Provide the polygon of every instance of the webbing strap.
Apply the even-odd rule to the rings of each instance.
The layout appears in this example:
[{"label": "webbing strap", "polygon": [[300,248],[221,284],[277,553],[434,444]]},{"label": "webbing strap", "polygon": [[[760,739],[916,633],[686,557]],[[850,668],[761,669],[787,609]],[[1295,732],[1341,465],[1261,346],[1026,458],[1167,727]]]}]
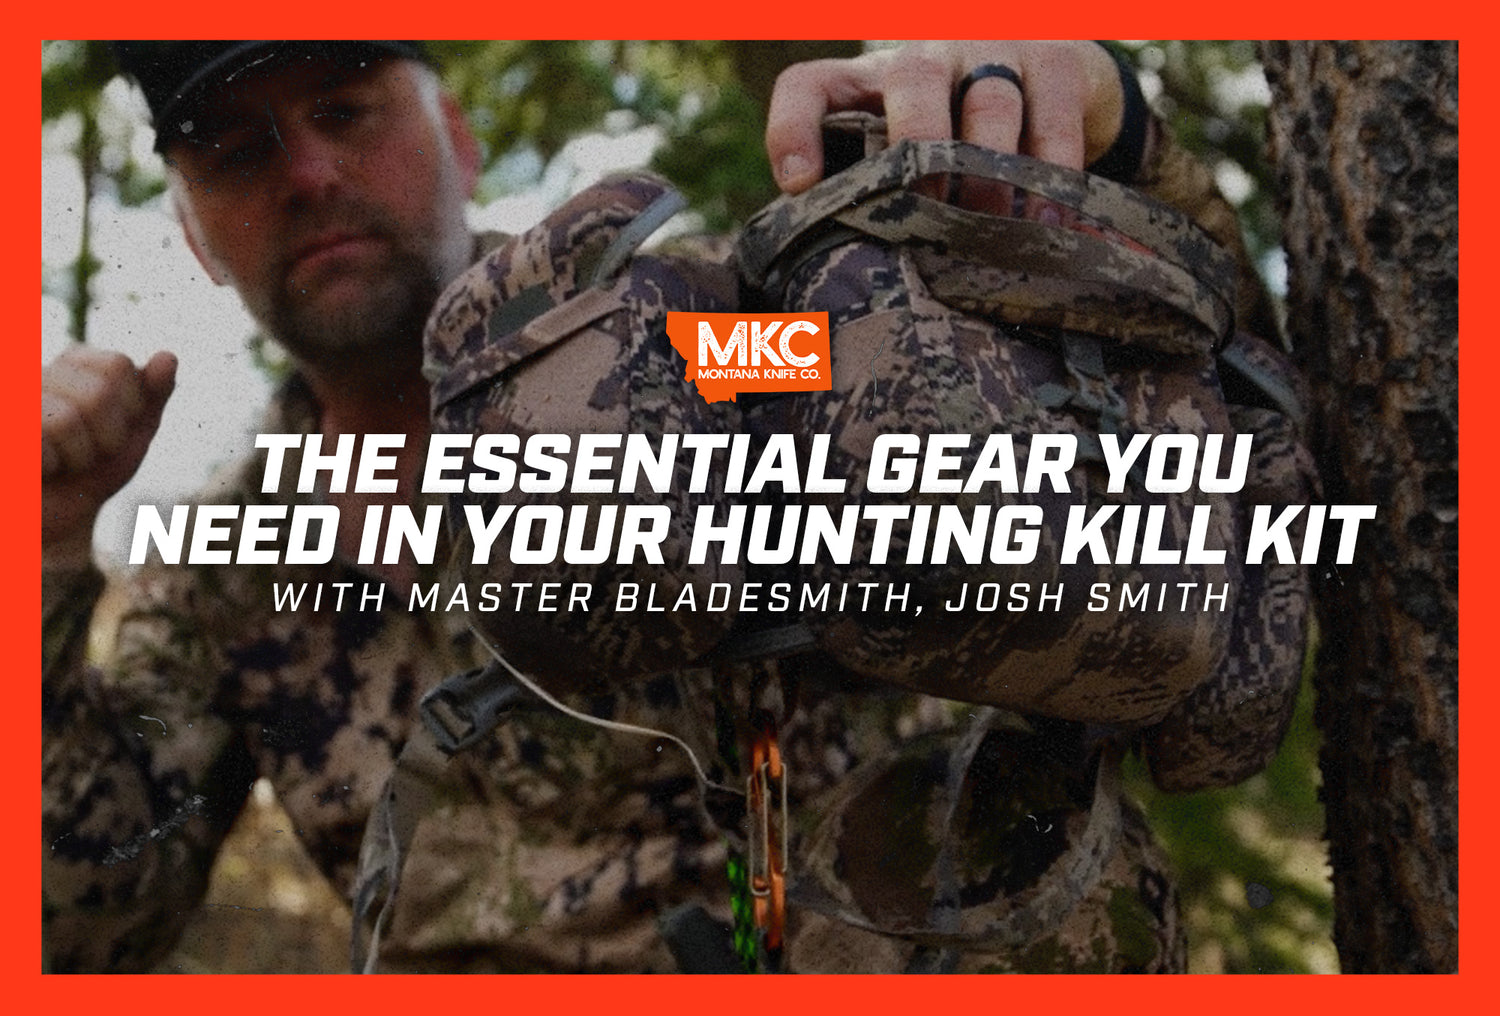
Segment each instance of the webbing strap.
[{"label": "webbing strap", "polygon": [[1219,352],[1220,363],[1229,367],[1237,374],[1257,389],[1294,424],[1299,431],[1306,425],[1306,411],[1295,390],[1281,378],[1262,367],[1250,357],[1243,346],[1232,342]]},{"label": "webbing strap", "polygon": [[[365,828],[355,879],[350,954],[353,973],[376,973],[381,939],[387,927],[398,891],[406,854],[419,821],[433,806],[443,771],[449,761],[425,727],[419,726],[407,741]],[[374,925],[366,932],[368,918],[375,911]]]},{"label": "webbing strap", "polygon": [[[381,940],[397,897],[405,859],[418,823],[435,805],[450,757],[492,732],[507,714],[530,705],[528,694],[494,661],[489,666],[450,676],[424,695],[418,706],[422,722],[413,729],[367,822],[355,878],[351,940],[351,969],[357,973],[375,973]],[[367,936],[367,919],[378,903],[379,909]]]},{"label": "webbing strap", "polygon": [[[418,708],[423,722],[415,727],[402,750],[366,826],[355,878],[351,940],[351,967],[354,972],[375,973],[380,943],[398,894],[403,866],[417,825],[439,798],[445,769],[451,756],[491,733],[511,712],[537,704],[532,696],[570,716],[607,729],[665,739],[685,750],[702,787],[737,795],[741,792],[710,780],[694,752],[685,742],[669,733],[581,714],[556,700],[507,662],[477,628],[470,628],[495,658],[484,668],[450,676],[424,696]],[[373,926],[366,930],[372,911],[376,913]]]},{"label": "webbing strap", "polygon": [[1106,372],[1102,348],[1097,338],[1088,334],[1069,332],[1062,336],[1063,364],[1075,386],[1071,404],[1096,414],[1098,420],[1097,433],[1120,434],[1128,438],[1125,422],[1128,416],[1129,408]]},{"label": "webbing strap", "polygon": [[[753,285],[762,286],[776,261],[811,231],[848,210],[897,191],[905,201],[917,197],[909,190],[922,177],[944,174],[962,174],[1007,183],[1071,209],[1127,237],[1196,278],[1232,314],[1236,274],[1233,259],[1184,213],[1113,181],[1018,155],[1005,155],[959,141],[904,141],[818,184],[801,195],[782,197],[749,221],[740,238],[739,249],[744,272]],[[995,217],[954,208],[953,223],[980,224]],[[1070,232],[1060,227],[1045,227],[1064,234]]]},{"label": "webbing strap", "polygon": [[624,227],[604,251],[590,281],[590,286],[601,287],[612,281],[629,257],[653,234],[670,219],[687,206],[687,200],[675,189],[667,189]]},{"label": "webbing strap", "polygon": [[805,624],[799,622],[765,629],[732,632],[721,641],[704,661],[717,663],[746,662],[763,659],[784,657],[816,649],[818,639]]},{"label": "webbing strap", "polygon": [[945,811],[939,827],[944,834],[933,864],[935,884],[929,912],[929,922],[934,930],[946,934],[958,932],[961,908],[960,889],[954,854],[955,817],[962,800],[962,789],[969,769],[992,723],[1000,713],[995,707],[984,706],[972,713],[969,724],[955,749],[949,753],[947,770],[944,783]]}]

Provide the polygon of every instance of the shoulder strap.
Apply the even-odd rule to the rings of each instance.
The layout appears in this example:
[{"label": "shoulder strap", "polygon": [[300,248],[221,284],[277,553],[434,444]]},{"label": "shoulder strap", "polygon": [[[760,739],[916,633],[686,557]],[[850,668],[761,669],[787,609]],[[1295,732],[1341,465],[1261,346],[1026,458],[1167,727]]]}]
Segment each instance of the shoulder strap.
[{"label": "shoulder strap", "polygon": [[[507,241],[466,273],[440,301],[440,307],[454,306],[453,317],[466,321],[474,315],[470,302],[478,302],[487,313],[484,342],[472,343],[447,335],[453,330],[447,313],[436,314],[428,332],[449,337],[443,344],[430,342],[423,370],[432,386],[433,412],[506,369],[542,351],[624,306],[620,270],[654,232],[686,206],[685,198],[662,179],[640,174],[609,179],[583,192],[531,229]],[[534,271],[537,262],[555,269],[539,281],[527,286],[514,280]],[[471,301],[452,298],[466,286],[480,295]],[[444,355],[434,355],[439,344]]]},{"label": "shoulder strap", "polygon": [[414,727],[367,822],[354,882],[350,956],[353,973],[374,973],[377,967],[380,943],[394,906],[408,849],[420,819],[434,808],[450,757],[492,732],[508,714],[533,704],[520,685],[512,681],[496,661],[484,667],[451,676],[425,694],[418,707],[422,722]]}]

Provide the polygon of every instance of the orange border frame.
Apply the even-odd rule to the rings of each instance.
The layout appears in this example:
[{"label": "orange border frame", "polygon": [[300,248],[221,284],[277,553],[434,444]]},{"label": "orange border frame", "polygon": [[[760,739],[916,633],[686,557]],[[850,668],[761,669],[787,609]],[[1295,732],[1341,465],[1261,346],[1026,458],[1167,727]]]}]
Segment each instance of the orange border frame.
[{"label": "orange border frame", "polygon": [[[1263,1011],[1269,1006],[1324,1011],[1335,1004],[1380,1010],[1478,1007],[1494,980],[1496,872],[1484,859],[1496,842],[1490,779],[1498,739],[1481,735],[1483,722],[1495,714],[1495,688],[1484,675],[1494,661],[1494,644],[1482,621],[1493,596],[1481,571],[1493,561],[1494,541],[1482,520],[1468,527],[1461,552],[1461,672],[1467,677],[1460,726],[1463,746],[1461,846],[1463,914],[1459,976],[1442,978],[1248,979],[1229,985],[1215,980],[1025,979],[998,984],[971,979],[759,979],[749,999],[746,985],[666,977],[414,981],[403,977],[363,983],[266,978],[230,991],[222,981],[40,977],[39,881],[34,824],[40,735],[33,723],[40,697],[30,669],[38,648],[39,502],[35,487],[0,501],[0,518],[18,534],[14,580],[3,588],[10,645],[26,649],[12,679],[25,697],[19,730],[0,743],[5,781],[18,791],[0,852],[14,887],[0,925],[0,963],[15,1002],[59,1009],[126,1006],[262,1014],[268,1005],[405,1012],[436,1005],[660,1011],[689,1007],[734,1010],[749,1006],[915,1012],[931,1005],[976,1011],[1052,1004],[1174,1008],[1200,1003],[1219,1011]],[[1047,5],[943,5],[938,19],[880,0],[850,15],[792,0],[767,0],[737,10],[668,0],[643,17],[637,5],[598,3],[522,11],[458,0],[422,17],[382,0],[352,10],[271,0],[247,8],[167,0],[142,11],[91,0],[74,0],[58,11],[21,18],[37,25],[35,38],[18,31],[1,44],[6,124],[30,137],[40,100],[37,42],[43,38],[194,36],[344,36],[352,25],[368,35],[573,37],[583,29],[592,37],[944,36],[946,20],[963,36],[1042,35],[1235,37],[1253,33],[1309,38],[1344,36],[1354,27],[1373,37],[1487,39],[1475,18],[1431,17],[1409,2],[1369,0],[1321,5],[1274,0],[1243,11],[1204,2],[1105,3],[1089,0],[1061,9]],[[1461,498],[1479,506],[1494,481],[1475,449],[1487,449],[1495,424],[1475,406],[1487,393],[1478,384],[1498,366],[1493,348],[1474,338],[1477,318],[1472,299],[1459,324],[1470,335],[1460,380]],[[29,207],[40,211],[37,167],[30,148],[0,171],[16,222]],[[29,371],[7,372],[0,407],[8,434],[29,434],[35,406]],[[31,306],[36,276],[31,253],[10,247],[0,276],[13,305]],[[1494,221],[1493,187],[1472,185],[1460,216],[1463,235],[1484,237]],[[1495,95],[1493,62],[1483,54],[1465,67],[1469,105],[1486,116]],[[1489,124],[1469,131],[1460,173],[1472,184],[1494,145]],[[6,458],[26,474],[39,477],[39,448],[24,437],[7,444]],[[1469,281],[1486,279],[1494,257],[1472,242],[1462,265]]]}]

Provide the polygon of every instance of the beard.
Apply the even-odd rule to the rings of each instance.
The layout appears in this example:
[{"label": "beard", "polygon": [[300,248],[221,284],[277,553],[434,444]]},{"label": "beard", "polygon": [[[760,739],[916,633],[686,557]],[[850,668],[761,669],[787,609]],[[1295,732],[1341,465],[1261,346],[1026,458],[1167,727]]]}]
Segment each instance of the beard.
[{"label": "beard", "polygon": [[[313,364],[347,366],[353,357],[419,355],[425,322],[447,280],[431,238],[409,236],[385,212],[362,203],[345,200],[298,218],[298,227],[285,238],[272,275],[273,283],[251,309],[266,330],[296,359]],[[330,268],[302,286],[291,282],[298,252],[308,239],[336,230],[379,239],[383,245],[378,254],[350,268]],[[333,287],[355,291],[338,300],[324,291]]]},{"label": "beard", "polygon": [[397,253],[384,260],[379,273],[370,276],[357,299],[349,299],[332,306],[323,306],[300,295],[281,291],[271,306],[266,325],[269,331],[295,358],[313,362],[346,361],[351,355],[390,353],[419,348],[426,320],[442,289],[431,266],[421,256]]}]

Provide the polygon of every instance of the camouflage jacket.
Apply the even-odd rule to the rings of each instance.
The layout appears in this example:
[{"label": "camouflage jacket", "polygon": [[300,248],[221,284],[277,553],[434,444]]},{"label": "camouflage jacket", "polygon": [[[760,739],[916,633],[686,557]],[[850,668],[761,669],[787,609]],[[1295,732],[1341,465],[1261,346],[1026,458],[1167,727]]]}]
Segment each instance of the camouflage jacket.
[{"label": "camouflage jacket", "polygon": [[[92,668],[84,660],[89,616],[104,584],[98,571],[43,577],[43,875],[45,947],[55,972],[143,969],[166,953],[205,890],[212,860],[257,775],[270,780],[313,860],[347,898],[367,817],[413,725],[422,692],[482,658],[463,611],[408,607],[408,594],[343,560],[325,566],[147,565],[132,576],[108,665]],[[388,970],[669,971],[677,968],[656,924],[672,908],[695,902],[726,922],[730,912],[723,816],[711,813],[685,755],[668,741],[599,729],[540,706],[525,710],[447,767],[443,790],[416,832],[381,967]],[[793,815],[793,865],[801,845],[832,835],[843,851],[831,864],[867,898],[865,912],[902,912],[905,889],[925,880],[934,830],[905,820],[928,802],[891,796],[890,774],[934,765],[932,734],[961,729],[973,706],[806,675],[782,732]],[[1138,813],[1127,803],[1102,876],[1060,924],[1020,944],[955,951],[860,930],[810,910],[793,917],[785,956],[790,970],[1177,970],[1184,949],[1168,870]],[[964,796],[961,836],[982,846],[986,863],[964,873],[963,908],[1004,913],[1009,898],[1025,892],[1086,820],[1092,785],[1081,729],[1042,724],[990,732],[976,752],[985,763]],[[697,746],[715,776],[733,782],[735,761],[713,741],[715,682],[708,672],[688,671],[594,697],[589,711],[659,729],[702,731]],[[1142,186],[1190,211],[1231,250],[1241,251],[1233,213],[1214,192],[1209,175],[1158,132]],[[312,432],[319,415],[309,391],[295,378],[277,394],[262,431]],[[261,504],[262,451],[201,497],[205,504]],[[276,609],[277,592],[307,588],[297,609]],[[441,551],[418,583],[445,582]],[[841,830],[817,832],[819,818],[836,812]],[[1265,320],[1249,296],[1241,320]]]}]

